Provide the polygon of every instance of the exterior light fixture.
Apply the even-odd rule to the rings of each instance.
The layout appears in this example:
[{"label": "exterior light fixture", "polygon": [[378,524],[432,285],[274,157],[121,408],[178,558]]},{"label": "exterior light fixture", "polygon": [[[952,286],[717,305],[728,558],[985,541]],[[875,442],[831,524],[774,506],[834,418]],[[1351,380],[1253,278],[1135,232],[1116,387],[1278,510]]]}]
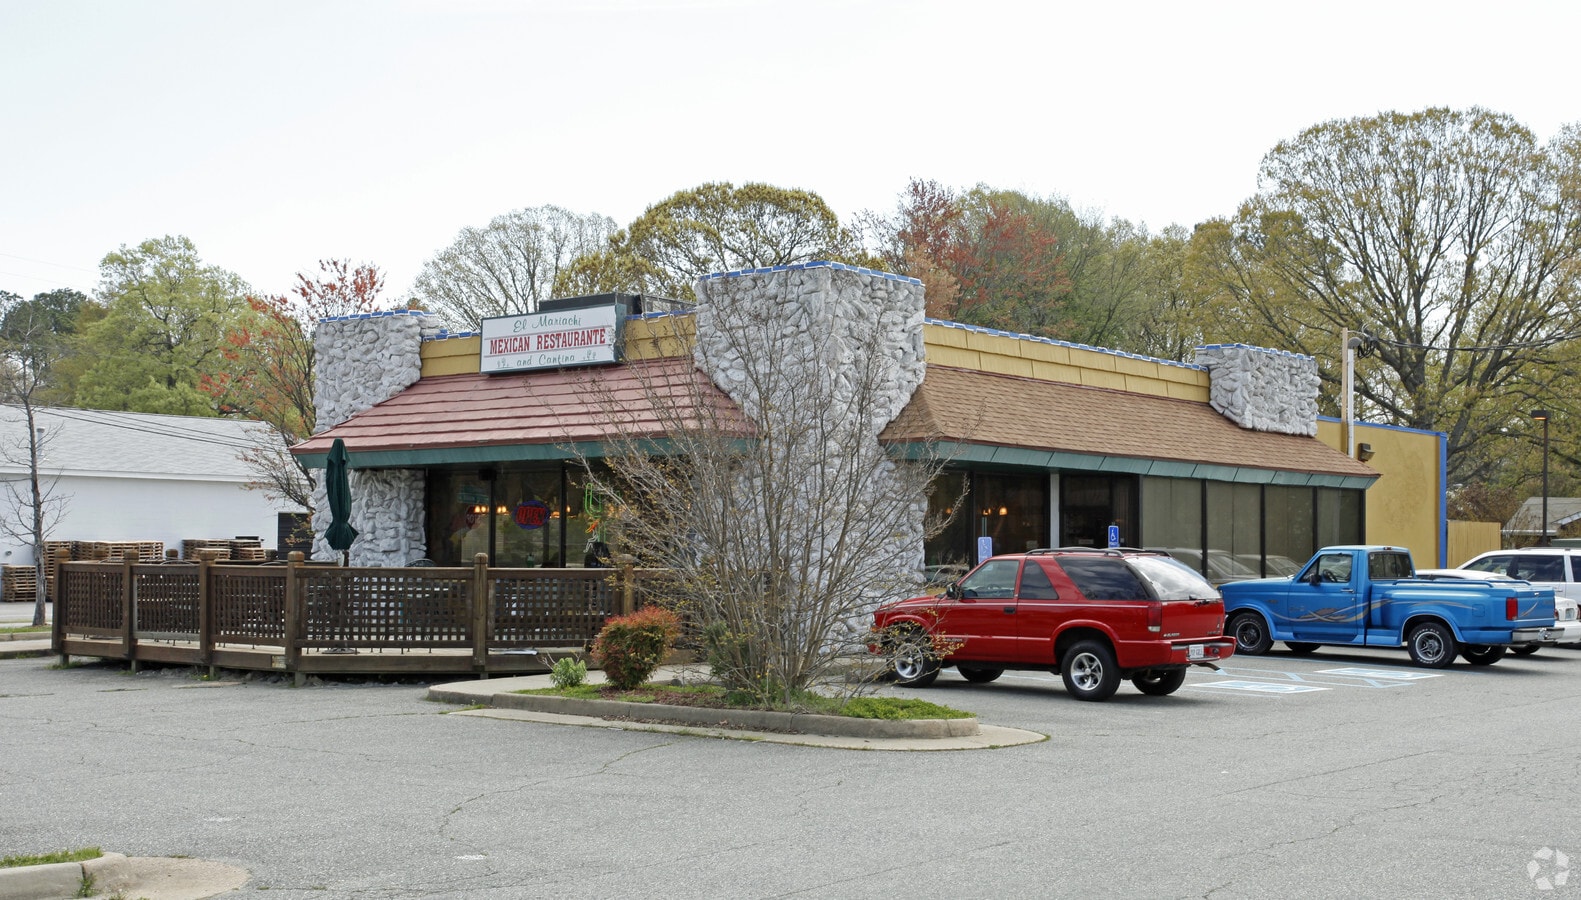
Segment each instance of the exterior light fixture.
[{"label": "exterior light fixture", "polygon": [[1358,444],[1356,451],[1357,458],[1364,462],[1369,461],[1375,456],[1375,451],[1370,443],[1363,442]]}]

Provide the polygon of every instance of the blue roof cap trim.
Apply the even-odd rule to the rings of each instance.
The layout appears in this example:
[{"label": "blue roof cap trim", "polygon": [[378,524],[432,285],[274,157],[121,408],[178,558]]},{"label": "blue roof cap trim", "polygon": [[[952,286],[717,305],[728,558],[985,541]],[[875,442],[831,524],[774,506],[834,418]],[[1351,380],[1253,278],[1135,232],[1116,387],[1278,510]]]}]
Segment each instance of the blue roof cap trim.
[{"label": "blue roof cap trim", "polygon": [[932,325],[1050,345],[1096,352],[1112,356],[1131,359],[1197,371],[1206,371],[1206,367],[1201,365],[1157,358],[1100,347],[1021,333],[1013,333],[1005,331],[946,320],[927,318],[925,323]]},{"label": "blue roof cap trim", "polygon": [[420,310],[397,309],[364,313],[327,317],[319,319],[318,323],[349,321],[398,316],[429,317],[435,314]]},{"label": "blue roof cap trim", "polygon": [[736,277],[745,275],[772,274],[780,272],[821,268],[827,268],[838,271],[848,271],[864,275],[880,277],[886,280],[918,285],[923,284],[919,279],[842,263],[826,261],[811,261],[806,263],[780,265],[706,274],[700,277],[699,281]]},{"label": "blue roof cap trim", "polygon": [[1247,350],[1271,355],[1288,357],[1306,360],[1314,359],[1314,357],[1290,351],[1262,347],[1241,343],[1216,343],[1214,344],[1199,345],[1194,349],[1203,350],[1217,350],[1228,349]]}]

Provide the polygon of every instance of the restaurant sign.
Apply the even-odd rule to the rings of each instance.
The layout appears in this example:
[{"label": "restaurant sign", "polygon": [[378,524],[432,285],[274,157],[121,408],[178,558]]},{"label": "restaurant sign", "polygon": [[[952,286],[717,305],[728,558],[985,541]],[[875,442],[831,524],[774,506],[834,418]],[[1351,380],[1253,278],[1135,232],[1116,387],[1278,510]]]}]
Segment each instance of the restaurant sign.
[{"label": "restaurant sign", "polygon": [[617,304],[587,308],[563,309],[516,316],[484,318],[481,323],[481,371],[486,374],[613,363],[617,361],[623,311]]}]

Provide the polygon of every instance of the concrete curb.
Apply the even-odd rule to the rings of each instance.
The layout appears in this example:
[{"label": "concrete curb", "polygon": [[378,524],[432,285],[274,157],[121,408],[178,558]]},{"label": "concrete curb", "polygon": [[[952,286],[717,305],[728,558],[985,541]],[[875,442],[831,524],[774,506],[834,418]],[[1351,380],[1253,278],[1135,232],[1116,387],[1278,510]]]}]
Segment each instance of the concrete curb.
[{"label": "concrete curb", "polygon": [[52,644],[47,635],[44,639],[20,640],[0,640],[0,659],[19,658],[47,655],[52,652]]},{"label": "concrete curb", "polygon": [[0,869],[0,900],[52,900],[79,896],[85,877],[93,877],[95,885],[101,885],[118,880],[120,871],[128,859],[124,854],[106,853],[100,857],[82,862],[44,864]]},{"label": "concrete curb", "polygon": [[[738,710],[674,706],[662,704],[596,700],[502,692],[491,694],[486,701],[491,707],[595,718],[625,718],[704,727],[749,730],[791,731],[808,734],[873,739],[900,739],[919,740],[974,736],[980,731],[978,718],[927,720],[882,720],[758,710]],[[448,690],[449,686],[434,686],[427,693],[430,699],[461,704],[478,702],[477,692]]]}]

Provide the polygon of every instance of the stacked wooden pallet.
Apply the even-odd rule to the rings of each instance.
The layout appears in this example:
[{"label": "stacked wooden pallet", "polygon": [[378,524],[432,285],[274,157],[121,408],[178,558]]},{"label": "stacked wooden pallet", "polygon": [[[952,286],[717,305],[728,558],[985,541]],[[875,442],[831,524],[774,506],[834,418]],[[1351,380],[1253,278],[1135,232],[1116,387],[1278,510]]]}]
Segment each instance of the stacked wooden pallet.
[{"label": "stacked wooden pallet", "polygon": [[206,550],[217,551],[216,559],[227,560],[231,558],[231,541],[227,540],[207,539],[183,539],[182,544],[182,558],[195,561],[199,559],[199,551]]},{"label": "stacked wooden pallet", "polygon": [[31,602],[36,600],[36,570],[32,565],[2,565],[0,569],[0,602]]}]

